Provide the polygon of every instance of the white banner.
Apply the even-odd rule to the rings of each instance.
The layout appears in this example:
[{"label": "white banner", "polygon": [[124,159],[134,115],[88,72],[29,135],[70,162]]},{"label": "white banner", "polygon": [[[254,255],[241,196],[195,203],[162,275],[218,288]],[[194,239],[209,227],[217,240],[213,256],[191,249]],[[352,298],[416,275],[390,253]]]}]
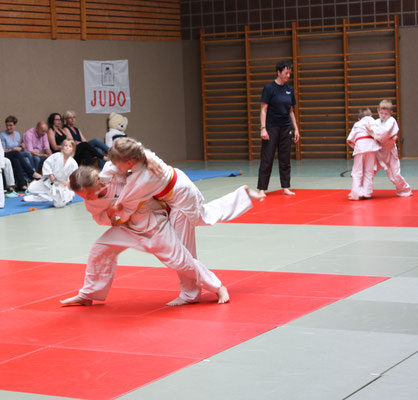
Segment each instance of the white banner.
[{"label": "white banner", "polygon": [[84,60],[84,73],[85,91],[86,113],[108,113],[112,112],[123,113],[130,112],[130,100],[129,81],[128,60],[98,61],[88,61]]}]

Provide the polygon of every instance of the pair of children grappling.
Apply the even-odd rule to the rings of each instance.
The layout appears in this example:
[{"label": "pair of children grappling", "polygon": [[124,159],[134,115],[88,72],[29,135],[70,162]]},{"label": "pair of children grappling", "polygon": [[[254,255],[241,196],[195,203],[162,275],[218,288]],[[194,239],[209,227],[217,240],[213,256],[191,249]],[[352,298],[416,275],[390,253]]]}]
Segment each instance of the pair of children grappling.
[{"label": "pair of children grappling", "polygon": [[229,302],[229,293],[217,276],[196,259],[195,227],[211,225],[220,221],[227,221],[235,218],[252,208],[252,200],[263,200],[262,196],[245,185],[230,193],[207,204],[203,204],[204,199],[199,190],[182,171],[167,165],[152,152],[143,148],[141,144],[130,138],[121,138],[116,141],[109,152],[111,162],[107,162],[101,173],[90,167],[81,167],[70,176],[70,187],[85,200],[85,206],[99,225],[112,225],[92,246],[87,264],[84,284],[78,295],[61,301],[65,305],[77,304],[84,305],[91,305],[93,300],[105,300],[113,280],[117,263],[117,256],[128,247],[153,254],[169,268],[177,272],[180,282],[180,295],[168,303],[171,307],[199,301],[202,289],[216,293],[219,303]]}]

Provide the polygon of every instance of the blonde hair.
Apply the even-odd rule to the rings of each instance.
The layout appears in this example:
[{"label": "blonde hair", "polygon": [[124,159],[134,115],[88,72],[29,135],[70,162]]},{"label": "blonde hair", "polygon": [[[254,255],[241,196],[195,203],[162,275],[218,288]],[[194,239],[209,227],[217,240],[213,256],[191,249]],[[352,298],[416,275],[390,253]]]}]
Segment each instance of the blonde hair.
[{"label": "blonde hair", "polygon": [[71,110],[68,110],[64,112],[63,117],[65,121],[69,118],[74,117],[76,116],[75,112]]},{"label": "blonde hair", "polygon": [[391,100],[390,100],[385,99],[380,102],[378,107],[381,109],[390,110],[392,110],[393,106]]},{"label": "blonde hair", "polygon": [[358,113],[359,119],[363,119],[361,118],[368,116],[372,116],[372,113],[370,109],[368,108],[360,108],[359,111],[359,115]]},{"label": "blonde hair", "polygon": [[70,187],[75,193],[89,187],[95,186],[99,177],[99,170],[93,167],[89,166],[81,166],[70,175]]},{"label": "blonde hair", "polygon": [[145,165],[147,160],[145,154],[144,149],[141,143],[136,141],[131,138],[118,138],[113,144],[108,153],[110,160],[114,163],[119,161],[124,162],[131,160],[137,162],[143,162]]},{"label": "blonde hair", "polygon": [[74,140],[70,139],[64,139],[61,145],[62,146],[66,143],[67,143],[71,145],[73,150],[71,154],[71,156],[73,156],[76,150],[76,144]]}]

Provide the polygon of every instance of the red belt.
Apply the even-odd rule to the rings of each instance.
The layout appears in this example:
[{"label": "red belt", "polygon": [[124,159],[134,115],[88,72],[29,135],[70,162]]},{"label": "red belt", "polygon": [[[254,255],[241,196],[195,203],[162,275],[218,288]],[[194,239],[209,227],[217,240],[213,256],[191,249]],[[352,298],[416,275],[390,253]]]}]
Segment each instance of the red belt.
[{"label": "red belt", "polygon": [[375,139],[371,136],[362,136],[357,138],[356,137],[355,142],[356,142],[361,139]]},{"label": "red belt", "polygon": [[155,197],[159,199],[162,199],[167,196],[174,187],[176,183],[177,179],[177,175],[176,171],[172,166],[172,173],[170,181],[163,191],[162,191],[154,196]]}]

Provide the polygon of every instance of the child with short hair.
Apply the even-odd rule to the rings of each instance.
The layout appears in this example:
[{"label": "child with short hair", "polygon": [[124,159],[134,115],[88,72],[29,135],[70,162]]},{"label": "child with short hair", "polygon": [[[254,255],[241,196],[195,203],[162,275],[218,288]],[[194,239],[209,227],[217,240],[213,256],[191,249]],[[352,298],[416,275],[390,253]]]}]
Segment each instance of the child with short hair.
[{"label": "child with short hair", "polygon": [[397,122],[392,116],[392,102],[389,100],[382,100],[377,108],[379,117],[376,121],[378,127],[381,128],[379,132],[375,132],[374,137],[380,143],[381,148],[377,153],[378,164],[376,172],[381,168],[385,170],[387,175],[390,180],[396,187],[396,194],[401,197],[412,196],[412,191],[409,185],[401,175],[401,169],[396,142],[399,129]]},{"label": "child with short hair", "polygon": [[362,198],[368,198],[372,197],[374,172],[376,161],[376,153],[381,147],[368,132],[367,127],[371,128],[376,125],[375,121],[369,108],[361,108],[359,112],[358,122],[355,123],[347,139],[347,143],[354,149],[353,153],[354,161],[351,175],[352,177],[352,189],[348,197],[351,200],[359,200]]}]

